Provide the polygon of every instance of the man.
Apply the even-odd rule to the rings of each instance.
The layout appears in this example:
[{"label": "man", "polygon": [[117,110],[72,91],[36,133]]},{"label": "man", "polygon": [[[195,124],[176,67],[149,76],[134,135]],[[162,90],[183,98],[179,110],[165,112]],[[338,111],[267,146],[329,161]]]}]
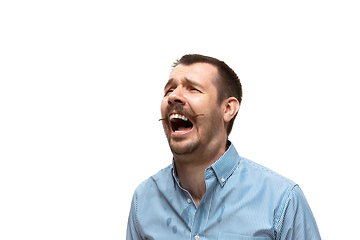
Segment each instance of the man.
[{"label": "man", "polygon": [[306,200],[298,185],[274,172],[247,159],[239,156],[234,146],[228,139],[235,118],[240,106],[242,95],[241,84],[235,72],[223,62],[211,57],[199,55],[185,55],[175,63],[169,79],[165,86],[161,109],[163,128],[173,155],[173,163],[139,185],[134,194],[128,222],[127,239],[195,239],[224,239],[228,240],[237,239],[247,240],[256,239],[320,239],[317,225]]}]

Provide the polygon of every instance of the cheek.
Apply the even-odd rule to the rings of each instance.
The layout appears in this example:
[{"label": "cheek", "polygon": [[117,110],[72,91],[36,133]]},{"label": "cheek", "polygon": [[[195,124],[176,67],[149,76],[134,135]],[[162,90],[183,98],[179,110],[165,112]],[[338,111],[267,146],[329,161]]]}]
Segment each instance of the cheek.
[{"label": "cheek", "polygon": [[188,102],[194,112],[197,114],[203,114],[213,112],[215,106],[212,99],[210,98],[199,98],[195,99],[191,99],[193,100]]},{"label": "cheek", "polygon": [[205,115],[203,126],[206,126],[206,128],[217,128],[222,125],[223,119],[223,117],[222,112],[220,107],[217,103],[213,103],[209,101],[208,100],[205,104],[199,105],[197,112]]},{"label": "cheek", "polygon": [[162,116],[164,115],[168,104],[167,105],[167,100],[164,98],[161,102],[161,107],[160,105],[161,110],[160,108]]}]

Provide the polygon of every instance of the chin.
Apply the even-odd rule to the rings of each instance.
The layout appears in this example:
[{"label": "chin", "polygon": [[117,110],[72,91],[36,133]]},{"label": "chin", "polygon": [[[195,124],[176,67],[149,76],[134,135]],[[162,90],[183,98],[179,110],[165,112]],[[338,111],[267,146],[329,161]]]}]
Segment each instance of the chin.
[{"label": "chin", "polygon": [[200,145],[200,141],[198,139],[194,139],[186,141],[180,141],[180,142],[173,140],[175,139],[170,139],[169,141],[169,145],[171,150],[174,155],[185,155],[190,154],[194,152],[198,149]]}]

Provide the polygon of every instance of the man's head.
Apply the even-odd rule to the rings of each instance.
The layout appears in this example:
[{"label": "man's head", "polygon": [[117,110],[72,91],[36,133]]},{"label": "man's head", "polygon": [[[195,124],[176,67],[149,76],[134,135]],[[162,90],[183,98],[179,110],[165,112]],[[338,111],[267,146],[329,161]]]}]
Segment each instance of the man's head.
[{"label": "man's head", "polygon": [[204,146],[215,147],[220,144],[225,146],[227,138],[230,133],[241,102],[242,92],[240,81],[235,72],[223,62],[210,57],[199,55],[185,55],[179,60],[175,62],[169,79],[164,89],[165,93],[161,106],[164,130],[169,142],[172,151],[176,154],[189,154]]},{"label": "man's head", "polygon": [[[224,100],[229,97],[235,97],[241,105],[242,95],[242,87],[239,79],[237,75],[226,63],[215,58],[210,57],[197,54],[190,54],[188,55],[184,55],[181,59],[174,62],[173,67],[174,68],[180,64],[187,66],[196,63],[207,63],[212,65],[217,68],[218,72],[218,76],[214,76],[216,79],[215,83],[217,88],[217,99],[220,104]],[[234,120],[235,120],[237,113],[228,125],[227,134],[229,135],[232,129],[233,124]]]}]

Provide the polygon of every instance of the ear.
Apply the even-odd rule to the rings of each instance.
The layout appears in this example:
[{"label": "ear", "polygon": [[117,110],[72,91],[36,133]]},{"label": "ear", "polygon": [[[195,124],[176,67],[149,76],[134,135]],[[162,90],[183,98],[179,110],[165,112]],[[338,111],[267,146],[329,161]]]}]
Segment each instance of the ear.
[{"label": "ear", "polygon": [[224,107],[224,112],[223,121],[227,123],[231,121],[231,120],[236,114],[239,110],[240,106],[239,101],[234,97],[230,97],[223,101]]}]

